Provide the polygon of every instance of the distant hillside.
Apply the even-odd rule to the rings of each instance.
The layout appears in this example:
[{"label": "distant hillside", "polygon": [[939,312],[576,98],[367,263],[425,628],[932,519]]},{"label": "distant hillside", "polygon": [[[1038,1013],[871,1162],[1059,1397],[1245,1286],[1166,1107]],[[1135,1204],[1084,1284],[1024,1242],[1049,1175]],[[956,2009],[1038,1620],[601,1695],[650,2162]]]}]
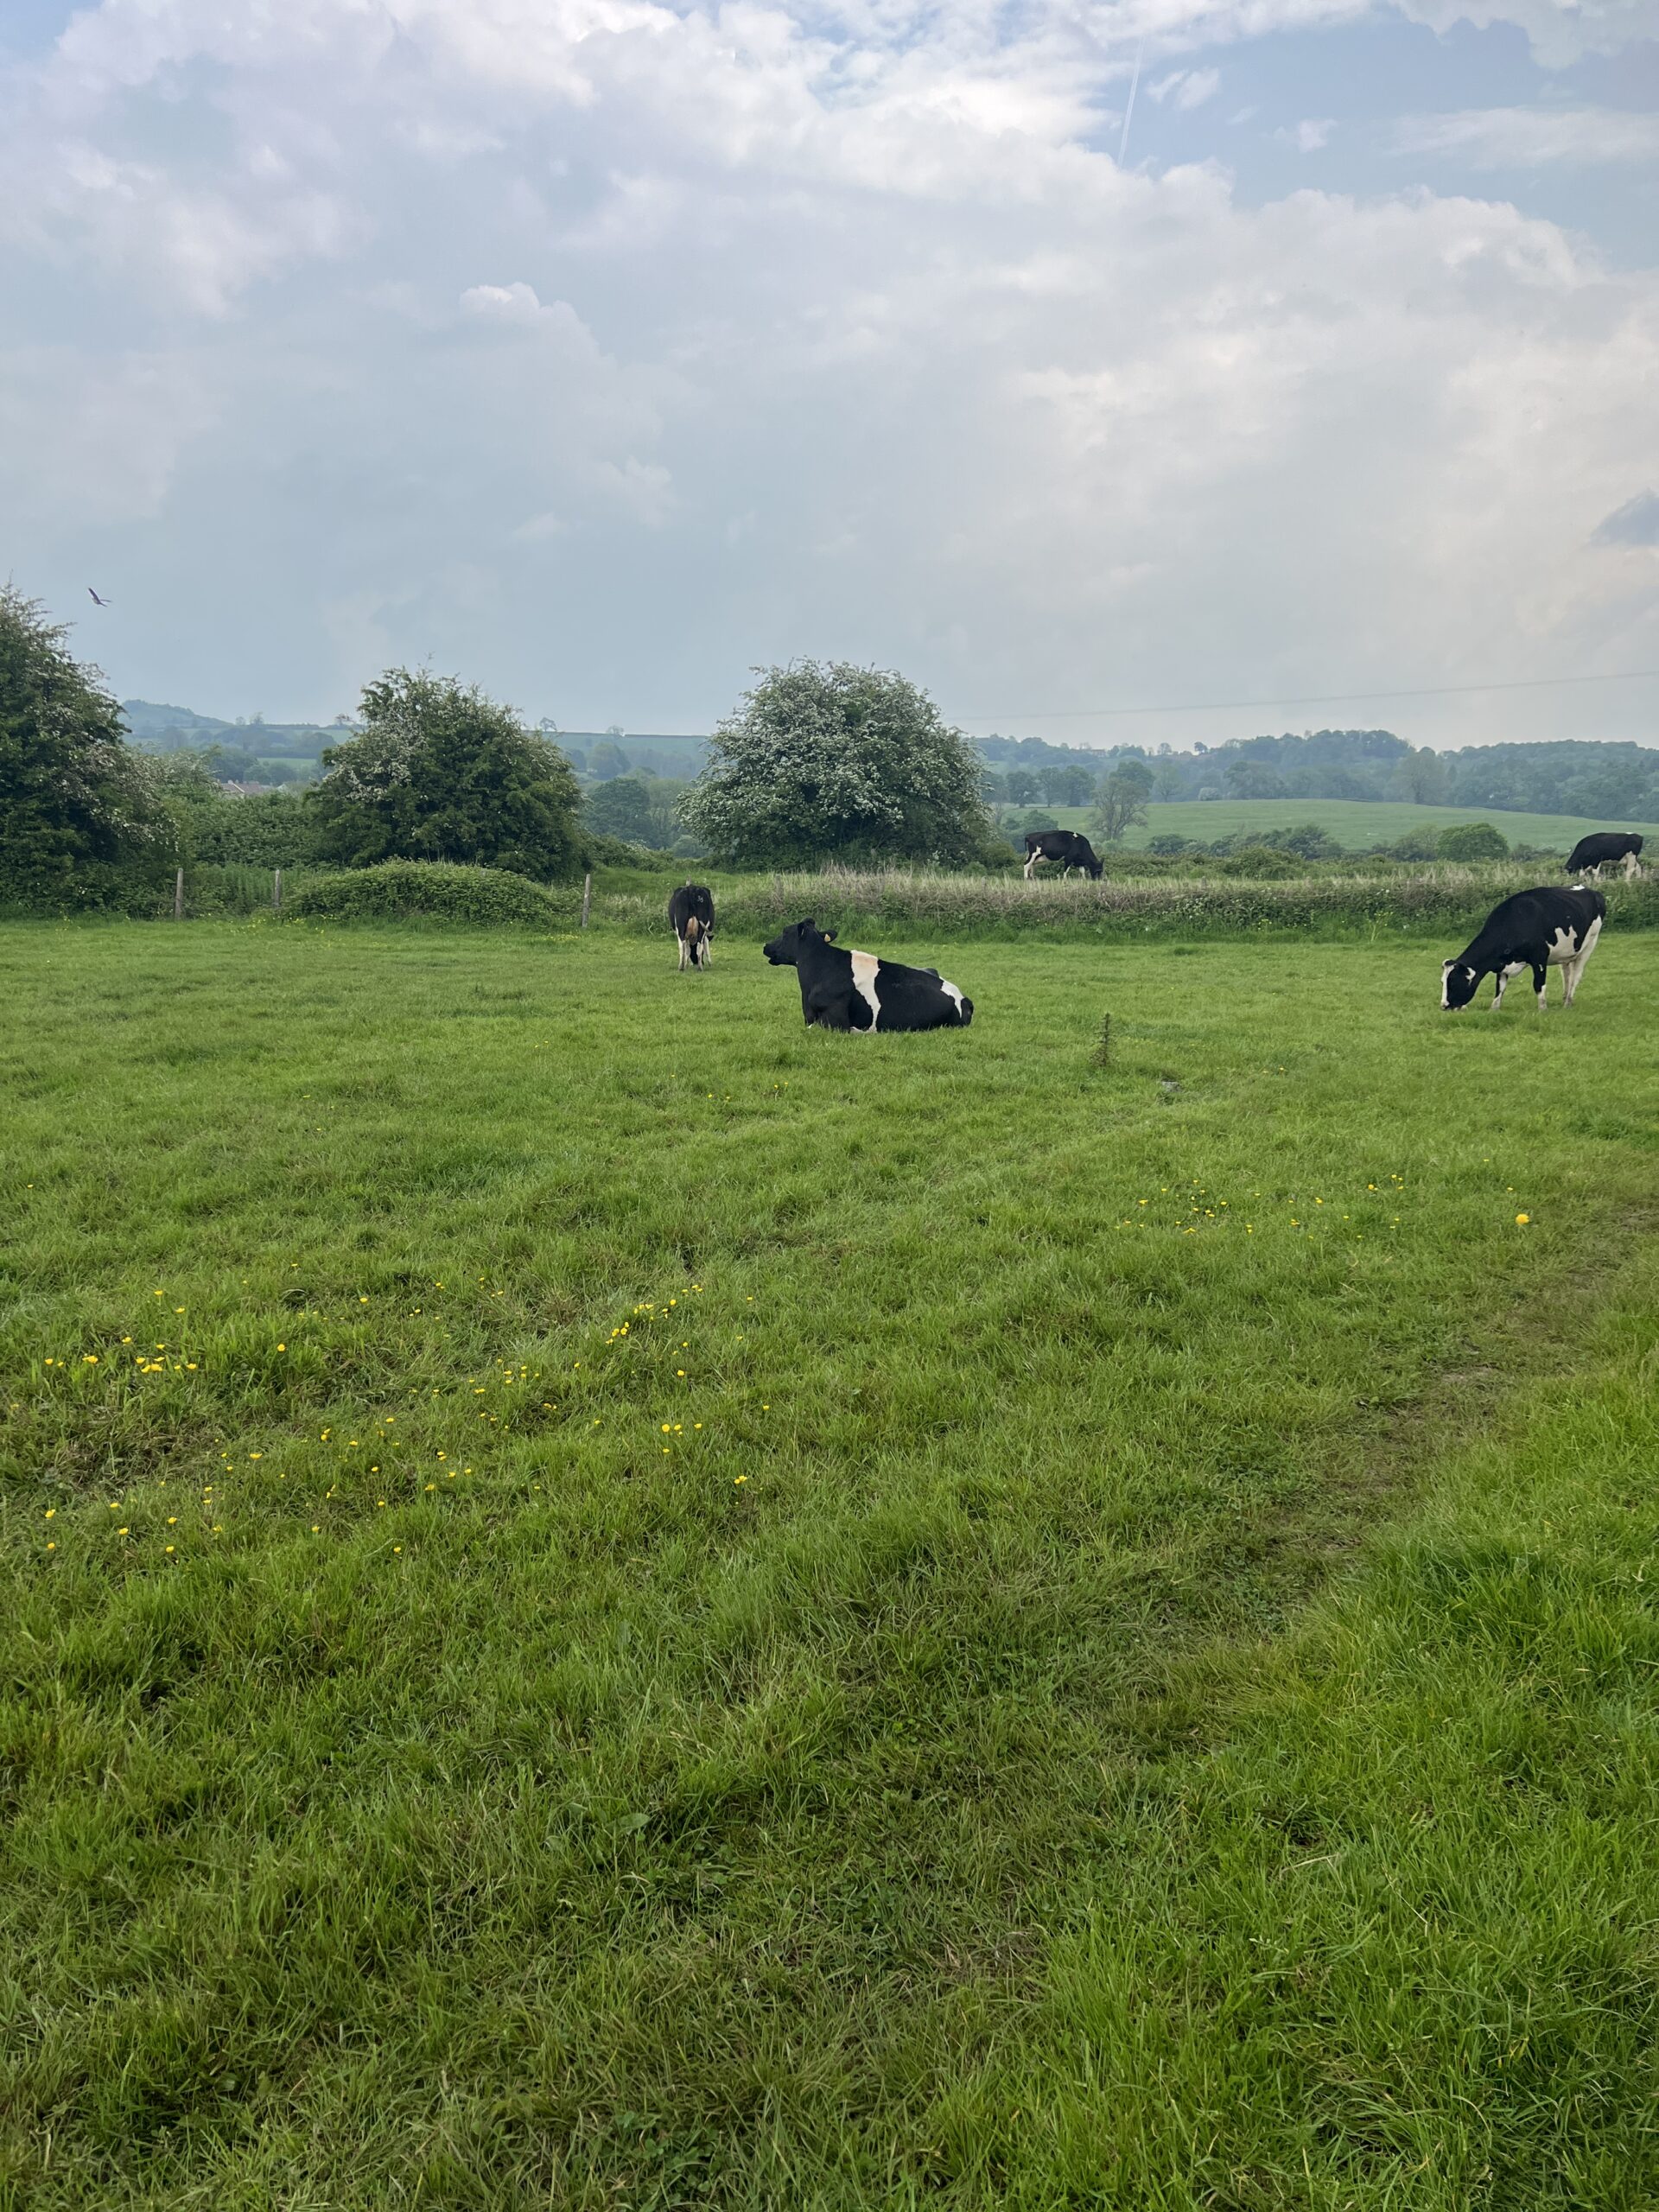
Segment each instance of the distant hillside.
[{"label": "distant hillside", "polygon": [[[1227,800],[1151,804],[1147,822],[1126,832],[1122,843],[1129,849],[1145,849],[1154,838],[1178,836],[1201,846],[1243,834],[1264,842],[1274,843],[1275,835],[1310,823],[1319,825],[1348,851],[1364,853],[1420,831],[1433,836],[1459,823],[1487,820],[1513,844],[1565,855],[1582,835],[1607,825],[1601,818],[1485,807],[1414,805],[1405,802],[1359,802],[1314,799],[1292,803]],[[1060,827],[1088,830],[1089,809],[1058,807],[1046,810]],[[1618,826],[1642,831],[1659,848],[1659,810],[1650,818],[1619,819]]]},{"label": "distant hillside", "polygon": [[1014,806],[1078,804],[1077,779],[1097,776],[1126,755],[1144,760],[1154,776],[1154,797],[1161,804],[1269,801],[1295,804],[1312,799],[1516,811],[1580,817],[1608,826],[1631,827],[1659,817],[1659,747],[1586,740],[1479,747],[1440,753],[1414,747],[1388,730],[1330,730],[1259,736],[1180,752],[1129,745],[1106,751],[996,735],[977,741],[987,766],[988,797]]}]

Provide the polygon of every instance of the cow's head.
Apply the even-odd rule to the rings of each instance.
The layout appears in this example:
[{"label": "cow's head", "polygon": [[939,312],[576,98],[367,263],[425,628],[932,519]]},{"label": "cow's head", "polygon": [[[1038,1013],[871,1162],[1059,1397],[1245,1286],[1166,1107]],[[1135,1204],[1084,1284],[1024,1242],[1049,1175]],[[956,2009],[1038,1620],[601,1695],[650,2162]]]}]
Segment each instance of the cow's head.
[{"label": "cow's head", "polygon": [[1468,1005],[1473,998],[1480,979],[1480,972],[1465,962],[1448,960],[1442,963],[1442,1010],[1460,1010]]},{"label": "cow's head", "polygon": [[797,965],[802,952],[816,942],[825,941],[823,933],[818,932],[814,918],[806,918],[782,930],[774,938],[764,944],[762,950],[768,961],[776,965]]}]

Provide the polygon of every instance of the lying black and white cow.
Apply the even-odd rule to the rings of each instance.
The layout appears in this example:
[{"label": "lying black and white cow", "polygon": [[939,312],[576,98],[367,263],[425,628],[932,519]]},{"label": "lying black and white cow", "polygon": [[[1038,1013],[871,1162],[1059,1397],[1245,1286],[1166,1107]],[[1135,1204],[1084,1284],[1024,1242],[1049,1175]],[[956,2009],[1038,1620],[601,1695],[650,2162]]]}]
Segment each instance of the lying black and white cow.
[{"label": "lying black and white cow", "polygon": [[1063,881],[1073,866],[1080,868],[1092,879],[1100,879],[1103,868],[1088,839],[1079,833],[1058,830],[1027,832],[1025,839],[1027,856],[1023,874],[1029,880],[1038,863],[1051,860],[1061,863]]},{"label": "lying black and white cow", "polygon": [[690,880],[671,893],[668,906],[668,918],[679,941],[679,971],[683,972],[689,961],[696,967],[704,968],[711,962],[711,939],[715,919],[713,897],[709,888]]},{"label": "lying black and white cow", "polygon": [[1588,873],[1599,876],[1605,865],[1622,862],[1624,879],[1628,880],[1640,873],[1639,859],[1645,840],[1637,833],[1593,833],[1580,839],[1565,865],[1565,871],[1574,875]]},{"label": "lying black and white cow", "polygon": [[1546,1007],[1547,968],[1553,963],[1562,967],[1566,1006],[1571,1006],[1580,974],[1597,942],[1607,908],[1602,893],[1580,886],[1566,891],[1547,887],[1523,891],[1508,898],[1493,909],[1477,937],[1460,956],[1443,963],[1442,1008],[1459,1011],[1471,1001],[1483,975],[1496,975],[1493,1011],[1500,1006],[1508,978],[1529,967],[1541,1009]]},{"label": "lying black and white cow", "polygon": [[775,965],[793,965],[798,969],[804,1022],[838,1031],[923,1031],[947,1026],[968,1026],[973,1015],[972,1001],[934,969],[913,968],[861,951],[843,950],[810,918],[787,927],[762,947],[766,958]]}]

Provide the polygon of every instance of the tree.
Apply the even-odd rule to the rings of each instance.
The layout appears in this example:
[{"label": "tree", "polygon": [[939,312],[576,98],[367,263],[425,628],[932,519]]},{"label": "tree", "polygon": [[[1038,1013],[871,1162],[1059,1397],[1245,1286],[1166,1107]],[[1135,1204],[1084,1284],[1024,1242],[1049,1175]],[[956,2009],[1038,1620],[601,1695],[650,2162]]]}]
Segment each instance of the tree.
[{"label": "tree", "polygon": [[1087,806],[1093,795],[1096,778],[1090,769],[1077,762],[1047,767],[1043,775],[1043,797],[1051,806]]},{"label": "tree", "polygon": [[61,910],[119,903],[145,883],[157,880],[173,858],[174,826],[159,798],[151,763],[126,744],[122,711],[94,666],[78,663],[66,648],[67,627],[49,622],[42,607],[9,584],[0,585],[0,901]]},{"label": "tree", "polygon": [[577,788],[569,764],[556,747],[527,728],[515,713],[454,678],[394,668],[365,688],[359,713],[362,734],[323,753],[326,772],[308,800],[321,823],[321,855],[355,867],[399,858],[489,864],[543,880],[574,873],[577,859]]},{"label": "tree", "polygon": [[600,784],[584,794],[582,810],[583,826],[595,833],[646,846],[656,842],[652,795],[642,779],[630,773]]},{"label": "tree", "polygon": [[1503,859],[1510,855],[1509,842],[1492,824],[1484,822],[1456,825],[1440,832],[1435,850],[1439,858],[1465,862]]},{"label": "tree", "polygon": [[1153,772],[1141,759],[1132,756],[1122,759],[1100,785],[1090,826],[1099,830],[1106,842],[1116,842],[1128,827],[1147,820],[1147,807],[1154,785]]},{"label": "tree", "polygon": [[1427,748],[1401,753],[1389,777],[1388,791],[1391,797],[1419,804],[1443,803],[1446,798],[1450,781],[1445,762],[1433,751]]},{"label": "tree", "polygon": [[833,857],[865,862],[904,858],[963,861],[984,854],[991,831],[979,790],[980,759],[968,739],[945,724],[927,695],[897,674],[840,664],[806,663],[756,671],[759,681],[713,734],[709,762],[680,804],[682,818],[717,858],[747,865],[803,865]]},{"label": "tree", "polygon": [[588,756],[588,768],[593,776],[601,780],[609,780],[628,772],[631,766],[629,758],[614,739],[607,736],[594,746]]},{"label": "tree", "polygon": [[1041,781],[1036,772],[1015,766],[1006,772],[1004,781],[1007,799],[1009,804],[1018,806],[1028,806],[1042,797]]}]

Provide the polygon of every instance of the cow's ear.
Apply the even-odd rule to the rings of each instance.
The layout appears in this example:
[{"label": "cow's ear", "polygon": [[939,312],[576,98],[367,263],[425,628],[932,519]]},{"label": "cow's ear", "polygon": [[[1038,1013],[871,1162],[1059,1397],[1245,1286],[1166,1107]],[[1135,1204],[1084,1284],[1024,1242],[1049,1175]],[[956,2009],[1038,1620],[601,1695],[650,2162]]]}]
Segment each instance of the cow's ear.
[{"label": "cow's ear", "polygon": [[836,942],[837,936],[837,932],[832,929],[822,932],[825,941],[830,943]]},{"label": "cow's ear", "polygon": [[798,929],[804,930],[817,927],[815,918],[808,916],[795,925]]}]

